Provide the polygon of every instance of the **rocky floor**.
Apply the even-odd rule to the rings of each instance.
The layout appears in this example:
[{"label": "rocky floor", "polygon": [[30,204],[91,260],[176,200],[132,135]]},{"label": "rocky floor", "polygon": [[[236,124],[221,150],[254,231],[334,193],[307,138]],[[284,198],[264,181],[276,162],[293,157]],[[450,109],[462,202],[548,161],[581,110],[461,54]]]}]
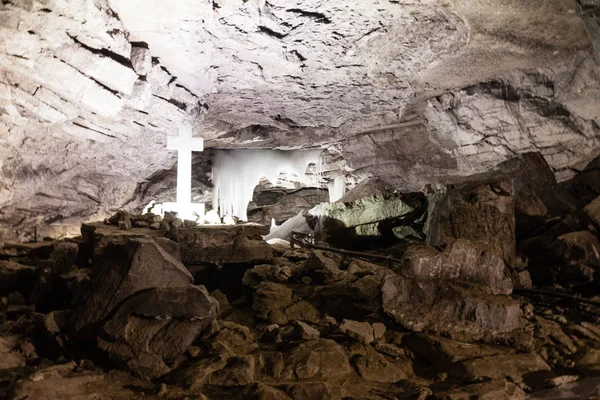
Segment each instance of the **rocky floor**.
[{"label": "rocky floor", "polygon": [[[83,225],[81,238],[25,244],[5,243],[0,250],[0,399],[452,399],[585,399],[600,395],[600,298],[597,294],[596,270],[600,268],[599,205],[592,169],[565,186],[543,178],[546,166],[535,155],[521,160],[508,172],[428,193],[428,221],[425,228],[413,221],[422,211],[423,197],[364,191],[323,214],[347,221],[343,232],[353,232],[351,249],[369,252],[349,255],[311,238],[293,245],[281,240],[269,245],[260,238],[268,229],[257,224],[205,226],[150,215],[138,216],[121,213],[104,222]],[[385,249],[372,250],[378,234],[405,238]],[[402,223],[426,233],[426,238],[403,235]],[[338,225],[320,221],[323,236],[334,235]],[[357,248],[366,231],[370,249]],[[355,220],[358,210],[372,219]],[[386,211],[373,220],[372,208]]]}]

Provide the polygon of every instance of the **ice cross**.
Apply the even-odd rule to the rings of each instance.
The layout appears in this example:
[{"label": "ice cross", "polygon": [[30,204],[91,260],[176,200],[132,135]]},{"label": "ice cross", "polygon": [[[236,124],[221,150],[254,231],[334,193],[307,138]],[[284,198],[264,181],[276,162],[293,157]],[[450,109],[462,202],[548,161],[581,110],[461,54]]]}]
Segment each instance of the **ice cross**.
[{"label": "ice cross", "polygon": [[191,204],[191,181],[192,159],[192,151],[203,151],[203,138],[192,138],[192,129],[189,125],[179,128],[179,137],[167,137],[167,149],[178,150],[177,179],[177,192],[176,203],[165,203],[165,211],[177,211],[182,218],[191,218],[194,212],[204,214],[204,203]]}]

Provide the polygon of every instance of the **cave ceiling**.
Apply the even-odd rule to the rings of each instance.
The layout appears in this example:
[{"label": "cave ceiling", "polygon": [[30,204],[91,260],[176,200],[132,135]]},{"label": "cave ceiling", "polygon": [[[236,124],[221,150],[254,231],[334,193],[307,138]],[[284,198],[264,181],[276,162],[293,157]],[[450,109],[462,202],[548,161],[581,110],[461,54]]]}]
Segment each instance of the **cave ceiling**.
[{"label": "cave ceiling", "polygon": [[529,151],[541,151],[559,179],[566,179],[600,153],[600,73],[590,40],[593,15],[583,20],[577,2],[564,0],[363,0],[359,1],[277,0],[215,1],[101,0],[9,0],[0,4],[0,226],[15,232],[19,227],[76,225],[83,219],[102,217],[120,207],[137,208],[148,199],[148,184],[173,168],[176,154],[165,150],[167,135],[176,135],[180,125],[193,125],[195,135],[204,137],[206,148],[256,147],[265,148],[324,148],[327,175],[378,176],[403,190],[418,190],[423,184],[484,171],[517,154]]}]

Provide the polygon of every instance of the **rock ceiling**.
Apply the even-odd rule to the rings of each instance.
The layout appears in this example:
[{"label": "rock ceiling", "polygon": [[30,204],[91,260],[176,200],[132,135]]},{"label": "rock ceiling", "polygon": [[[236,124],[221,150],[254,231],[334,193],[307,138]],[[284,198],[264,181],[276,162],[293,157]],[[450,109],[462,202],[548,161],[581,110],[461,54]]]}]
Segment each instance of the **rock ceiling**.
[{"label": "rock ceiling", "polygon": [[359,1],[281,0],[196,1],[122,0],[5,0],[0,6],[0,224],[9,236],[28,236],[34,225],[57,232],[84,219],[100,217],[120,206],[138,207],[145,199],[139,189],[153,177],[173,167],[176,154],[165,151],[166,135],[175,135],[182,124],[193,124],[196,134],[205,137],[207,147],[325,148],[328,172],[381,177],[402,189],[415,190],[425,183],[483,171],[519,152],[541,151],[559,178],[566,178],[600,152],[600,72],[575,2],[563,0],[363,0]]}]

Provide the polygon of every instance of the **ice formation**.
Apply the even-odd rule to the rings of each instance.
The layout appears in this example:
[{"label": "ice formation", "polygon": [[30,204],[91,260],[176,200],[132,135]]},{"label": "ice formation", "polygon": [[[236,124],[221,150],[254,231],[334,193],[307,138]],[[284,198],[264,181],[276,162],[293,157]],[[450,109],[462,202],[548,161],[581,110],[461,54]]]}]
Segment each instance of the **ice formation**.
[{"label": "ice formation", "polygon": [[345,180],[343,176],[338,176],[333,180],[329,181],[328,185],[329,201],[334,202],[341,198],[345,193],[346,186],[345,184]]},{"label": "ice formation", "polygon": [[321,150],[295,150],[291,151],[243,149],[245,150],[219,150],[215,151],[212,176],[214,188],[213,193],[213,209],[218,209],[221,216],[232,215],[242,220],[247,221],[247,207],[253,196],[254,189],[263,176],[276,186],[281,172],[293,173],[303,182],[306,178],[306,170],[309,164],[315,164],[320,171],[321,161]]}]

